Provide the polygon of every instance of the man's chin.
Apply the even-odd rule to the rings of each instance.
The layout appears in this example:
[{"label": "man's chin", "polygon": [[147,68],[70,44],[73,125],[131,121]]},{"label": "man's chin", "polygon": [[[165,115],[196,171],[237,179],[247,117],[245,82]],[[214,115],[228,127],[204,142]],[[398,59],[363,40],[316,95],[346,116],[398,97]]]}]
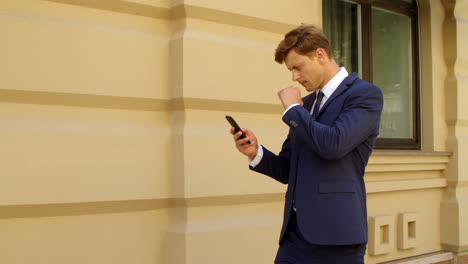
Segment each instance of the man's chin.
[{"label": "man's chin", "polygon": [[309,86],[305,86],[304,88],[305,88],[307,92],[312,92],[316,90],[317,88]]}]

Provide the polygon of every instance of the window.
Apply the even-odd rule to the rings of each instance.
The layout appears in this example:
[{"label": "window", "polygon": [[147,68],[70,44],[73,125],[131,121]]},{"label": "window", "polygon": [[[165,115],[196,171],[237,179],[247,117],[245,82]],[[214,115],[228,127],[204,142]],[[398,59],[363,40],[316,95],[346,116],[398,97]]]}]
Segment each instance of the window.
[{"label": "window", "polygon": [[345,66],[348,72],[357,72],[361,78],[380,87],[384,95],[384,106],[380,128],[380,134],[377,139],[376,148],[407,149],[420,149],[419,77],[418,19],[416,0],[323,0],[323,25],[324,31],[330,39],[335,59],[339,65]]}]

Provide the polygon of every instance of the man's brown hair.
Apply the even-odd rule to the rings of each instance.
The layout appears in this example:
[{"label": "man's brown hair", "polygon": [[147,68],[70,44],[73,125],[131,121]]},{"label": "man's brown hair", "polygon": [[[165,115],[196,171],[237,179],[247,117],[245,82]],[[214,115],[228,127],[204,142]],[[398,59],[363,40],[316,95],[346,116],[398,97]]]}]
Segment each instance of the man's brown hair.
[{"label": "man's brown hair", "polygon": [[275,52],[275,61],[281,64],[284,62],[285,58],[289,51],[293,49],[299,54],[303,55],[307,55],[312,52],[313,52],[318,48],[324,49],[330,59],[332,59],[332,54],[330,42],[323,32],[318,28],[313,25],[306,24],[302,24],[302,25],[292,30],[286,34],[284,38],[279,44]]}]

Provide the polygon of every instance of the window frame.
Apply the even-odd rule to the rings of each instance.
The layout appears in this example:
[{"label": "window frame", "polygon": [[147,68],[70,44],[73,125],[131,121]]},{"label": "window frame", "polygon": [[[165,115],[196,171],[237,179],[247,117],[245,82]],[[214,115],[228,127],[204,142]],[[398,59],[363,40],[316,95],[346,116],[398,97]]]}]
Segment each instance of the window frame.
[{"label": "window frame", "polygon": [[396,13],[408,16],[411,21],[411,40],[412,61],[413,65],[412,70],[412,84],[413,104],[412,111],[413,129],[412,138],[377,138],[375,148],[378,149],[412,149],[421,150],[421,133],[420,90],[420,59],[419,36],[419,22],[418,5],[416,0],[414,4],[408,3],[401,0],[346,0],[360,5],[361,35],[362,56],[361,58],[362,79],[372,83],[372,18],[372,7],[383,9]]}]

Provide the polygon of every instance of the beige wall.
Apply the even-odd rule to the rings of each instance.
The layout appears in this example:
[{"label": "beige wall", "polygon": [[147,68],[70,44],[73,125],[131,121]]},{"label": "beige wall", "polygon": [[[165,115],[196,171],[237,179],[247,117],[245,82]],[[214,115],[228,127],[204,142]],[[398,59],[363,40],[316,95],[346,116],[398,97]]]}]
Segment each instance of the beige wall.
[{"label": "beige wall", "polygon": [[[273,263],[281,222],[285,186],[248,170],[246,160],[234,148],[224,116],[230,113],[243,125],[255,131],[261,143],[277,153],[288,130],[280,120],[282,110],[276,95],[277,90],[292,83],[287,69],[273,62],[273,51],[285,32],[301,22],[321,24],[321,0],[272,1],[158,0],[1,0],[0,5],[0,152],[0,263],[150,263],[154,264],[241,263]],[[444,34],[445,8],[442,0],[420,0],[421,22],[423,136],[424,151],[397,152],[377,151],[371,158],[366,175],[368,194],[368,214],[372,221],[387,221],[388,237],[370,241],[366,263],[376,263],[444,250],[440,230],[461,206],[446,194],[446,186],[465,191],[456,180],[447,181],[447,173],[454,178],[466,171],[451,158],[446,151],[457,152],[458,143],[450,143],[452,132],[446,122],[447,98],[444,98],[447,74]],[[404,214],[416,215],[416,237],[411,248],[400,249],[399,217]],[[465,225],[450,226],[446,241],[461,246],[468,244],[452,237],[467,237]],[[462,59],[456,71],[466,74]],[[458,131],[464,131],[464,123],[456,122]],[[440,216],[445,207],[449,218]],[[461,103],[458,112],[467,111]],[[465,6],[456,10],[464,14]]]}]

